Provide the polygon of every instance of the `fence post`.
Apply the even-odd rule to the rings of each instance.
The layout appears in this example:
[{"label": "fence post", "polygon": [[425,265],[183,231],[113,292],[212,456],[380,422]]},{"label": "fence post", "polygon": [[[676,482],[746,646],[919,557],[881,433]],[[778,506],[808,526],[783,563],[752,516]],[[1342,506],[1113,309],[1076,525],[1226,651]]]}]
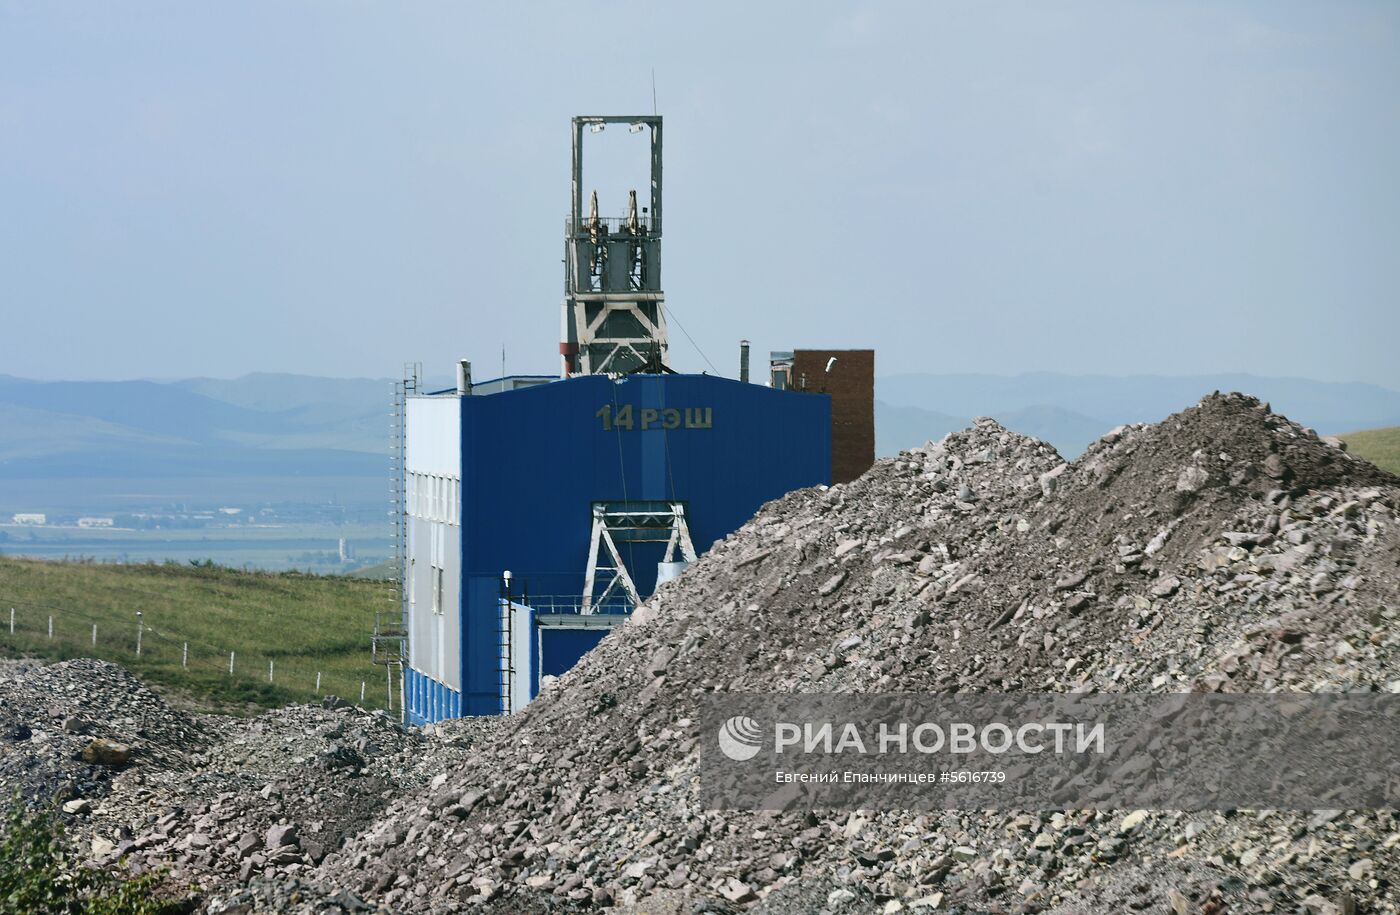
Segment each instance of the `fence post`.
[{"label": "fence post", "polygon": [[316,680],[315,691],[319,696],[321,691],[321,673],[319,670],[316,675]]},{"label": "fence post", "polygon": [[97,632],[98,628],[95,622],[92,627],[91,643],[93,648],[96,648],[97,642]]},{"label": "fence post", "polygon": [[15,609],[13,606],[10,610],[10,634],[13,635],[15,630]]},{"label": "fence post", "polygon": [[53,616],[49,614],[48,621],[48,638],[51,639],[53,638]]},{"label": "fence post", "polygon": [[188,642],[184,642],[182,649],[182,668],[188,668]]},{"label": "fence post", "polygon": [[231,650],[229,658],[229,674],[233,676],[234,670],[234,666],[235,652]]},{"label": "fence post", "polygon": [[142,633],[143,629],[142,616],[142,611],[136,611],[137,623],[136,656],[140,657],[142,650]]},{"label": "fence post", "polygon": [[274,683],[274,661],[270,659],[269,662],[268,683]]},{"label": "fence post", "polygon": [[360,705],[363,706],[365,699],[365,690],[366,686],[365,681],[362,681],[360,693]]}]

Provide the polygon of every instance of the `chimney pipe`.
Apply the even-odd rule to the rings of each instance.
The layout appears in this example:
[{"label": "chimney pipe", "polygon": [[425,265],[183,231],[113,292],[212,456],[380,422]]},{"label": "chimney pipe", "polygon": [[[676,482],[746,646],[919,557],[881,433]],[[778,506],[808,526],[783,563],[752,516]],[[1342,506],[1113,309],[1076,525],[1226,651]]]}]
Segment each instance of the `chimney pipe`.
[{"label": "chimney pipe", "polygon": [[750,379],[750,342],[747,340],[740,340],[740,381],[744,383],[748,383]]},{"label": "chimney pipe", "polygon": [[460,395],[470,395],[472,390],[472,382],[471,365],[470,361],[463,359],[458,362],[457,371],[457,393]]}]

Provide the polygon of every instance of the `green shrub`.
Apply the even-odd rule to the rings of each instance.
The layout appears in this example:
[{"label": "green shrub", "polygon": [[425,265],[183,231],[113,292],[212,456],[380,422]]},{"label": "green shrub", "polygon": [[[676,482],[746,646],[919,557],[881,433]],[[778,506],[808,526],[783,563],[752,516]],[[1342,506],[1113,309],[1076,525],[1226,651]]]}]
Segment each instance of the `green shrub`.
[{"label": "green shrub", "polygon": [[109,872],[83,867],[67,847],[62,824],[50,809],[30,813],[17,794],[11,806],[0,841],[0,915],[38,915],[45,912],[55,915],[166,915],[187,910],[184,905],[161,892],[162,879],[154,873],[125,880]]}]

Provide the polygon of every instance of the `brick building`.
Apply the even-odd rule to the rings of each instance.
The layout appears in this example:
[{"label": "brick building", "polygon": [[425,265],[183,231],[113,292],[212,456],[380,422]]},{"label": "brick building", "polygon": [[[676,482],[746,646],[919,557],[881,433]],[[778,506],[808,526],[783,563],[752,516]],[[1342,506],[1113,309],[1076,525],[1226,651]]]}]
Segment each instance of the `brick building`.
[{"label": "brick building", "polygon": [[847,482],[857,478],[873,465],[875,456],[874,413],[874,350],[796,350],[789,353],[773,353],[770,362],[772,386],[830,394],[832,401],[832,483]]}]

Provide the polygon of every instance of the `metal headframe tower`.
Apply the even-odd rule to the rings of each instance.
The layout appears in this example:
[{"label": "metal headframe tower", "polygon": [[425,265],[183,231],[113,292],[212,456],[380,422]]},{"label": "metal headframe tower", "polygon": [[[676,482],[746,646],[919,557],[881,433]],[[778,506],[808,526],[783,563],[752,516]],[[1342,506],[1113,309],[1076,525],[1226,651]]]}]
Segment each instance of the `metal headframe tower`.
[{"label": "metal headframe tower", "polygon": [[[561,378],[577,374],[620,374],[638,371],[664,371],[668,345],[660,270],[662,223],[662,117],[661,116],[580,116],[572,119],[572,177],[571,212],[566,228],[566,270],[561,335]],[[611,125],[635,133],[650,131],[650,202],[639,211],[636,190],[629,191],[625,217],[600,217],[596,190],[591,192],[585,213],[583,177],[583,145],[586,133],[599,133]]]}]

